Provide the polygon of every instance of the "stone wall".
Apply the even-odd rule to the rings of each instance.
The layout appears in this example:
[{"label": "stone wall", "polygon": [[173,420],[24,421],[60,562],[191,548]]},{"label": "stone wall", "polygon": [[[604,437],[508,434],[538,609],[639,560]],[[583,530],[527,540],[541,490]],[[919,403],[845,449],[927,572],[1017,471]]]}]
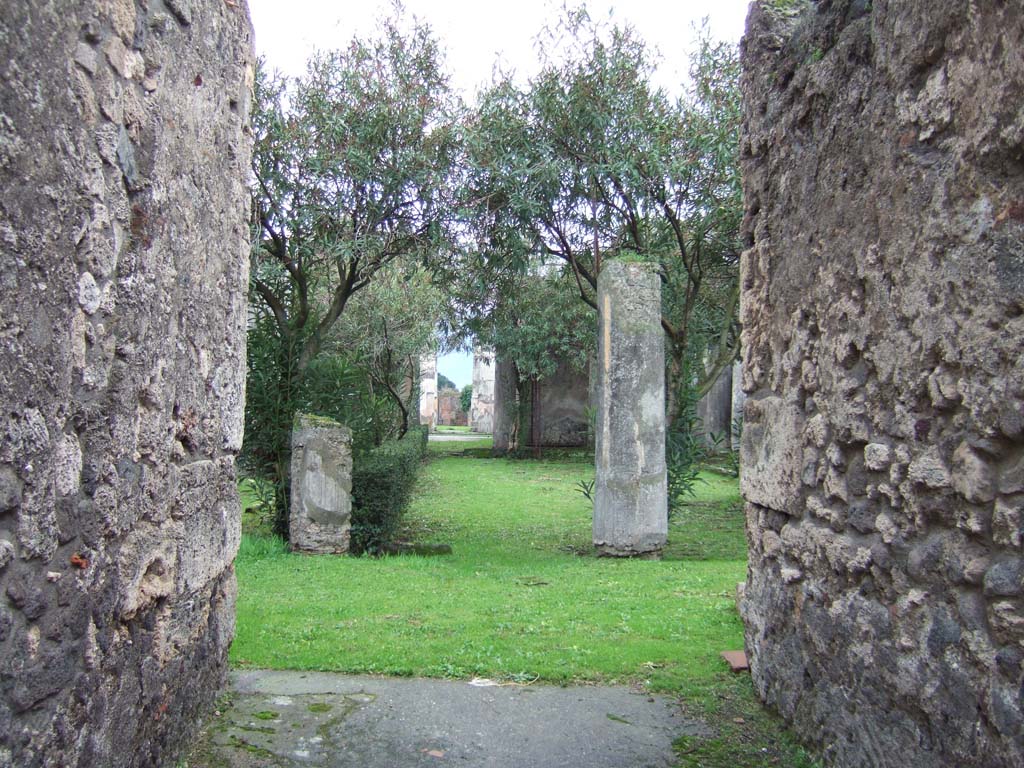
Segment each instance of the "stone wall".
[{"label": "stone wall", "polygon": [[[567,360],[560,360],[553,374],[538,383],[538,401],[531,404],[532,408],[539,408],[540,432],[540,444],[545,447],[581,447],[586,445],[590,425],[587,420],[587,407],[589,403],[589,377],[586,371],[578,371]],[[536,445],[532,429],[526,438],[525,445]]]},{"label": "stone wall", "polygon": [[0,766],[147,766],[169,763],[215,695],[226,671],[226,652],[233,633],[234,579],[231,564],[240,538],[234,460],[242,439],[248,196],[245,185],[250,151],[247,124],[252,76],[251,30],[243,0],[11,0],[0,4],[0,315],[0,673]]},{"label": "stone wall", "polygon": [[808,739],[821,744],[830,763],[842,766],[1005,766],[1024,764],[1024,558],[1024,108],[1024,16],[1018,3],[941,0],[835,0],[831,2],[762,2],[752,7],[743,49],[745,114],[742,154],[749,246],[742,264],[745,420],[741,450],[751,563],[742,608],[756,689]]},{"label": "stone wall", "polygon": [[444,389],[438,394],[437,425],[454,426],[468,426],[468,414],[462,409],[460,392],[453,389]]},{"label": "stone wall", "polygon": [[735,362],[732,367],[731,382],[732,391],[730,412],[731,416],[730,429],[730,445],[733,451],[739,450],[742,430],[743,411],[746,399],[746,394],[743,390],[742,383],[742,366],[740,362]]},{"label": "stone wall", "polygon": [[720,450],[729,450],[731,446],[731,428],[733,417],[733,366],[724,368],[707,393],[697,402],[696,411],[704,438],[708,444]]},{"label": "stone wall", "polygon": [[493,452],[497,455],[503,455],[513,447],[513,442],[518,439],[516,423],[518,415],[517,390],[517,370],[514,363],[498,354],[495,361],[494,409],[493,428]]}]

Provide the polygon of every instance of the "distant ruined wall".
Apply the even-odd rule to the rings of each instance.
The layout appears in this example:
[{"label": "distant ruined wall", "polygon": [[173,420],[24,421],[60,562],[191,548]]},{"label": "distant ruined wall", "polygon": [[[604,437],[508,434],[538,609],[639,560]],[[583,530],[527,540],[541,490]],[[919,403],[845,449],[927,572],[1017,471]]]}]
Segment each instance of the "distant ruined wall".
[{"label": "distant ruined wall", "polygon": [[751,561],[742,609],[756,690],[838,766],[1024,766],[1024,557],[1024,101],[1024,16],[1019,2],[963,2],[959,0],[838,0],[817,3],[761,1],[751,9],[744,46],[745,129],[741,146],[749,244],[742,263],[745,418],[741,451]]},{"label": "distant ruined wall", "polygon": [[462,409],[461,400],[461,395],[457,390],[445,389],[438,394],[437,419],[437,424],[448,426],[468,426],[468,414]]},{"label": "distant ruined wall", "polygon": [[234,557],[240,537],[234,459],[242,440],[248,195],[245,187],[250,151],[247,123],[253,72],[252,35],[244,0],[6,0],[0,7],[0,407],[0,766],[149,766],[171,763],[224,678],[234,619]]},{"label": "distant ruined wall", "polygon": [[[539,388],[541,435],[540,444],[545,447],[580,447],[586,445],[589,427],[586,410],[589,403],[589,377],[586,371],[578,371],[566,360],[562,358],[551,376],[541,380]],[[531,431],[526,440],[527,445],[535,445],[535,438]]]},{"label": "distant ruined wall", "polygon": [[502,455],[511,449],[514,439],[518,437],[515,432],[518,414],[517,391],[517,373],[514,363],[501,355],[499,349],[495,361],[494,406],[493,429],[493,452],[498,455]]}]

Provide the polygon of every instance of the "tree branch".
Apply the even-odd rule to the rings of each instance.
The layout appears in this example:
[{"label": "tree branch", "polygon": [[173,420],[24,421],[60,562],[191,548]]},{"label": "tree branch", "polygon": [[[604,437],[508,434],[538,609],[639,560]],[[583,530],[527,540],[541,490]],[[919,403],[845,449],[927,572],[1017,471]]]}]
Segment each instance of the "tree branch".
[{"label": "tree branch", "polygon": [[289,338],[290,334],[286,310],[283,304],[270,287],[260,280],[254,277],[252,281],[253,286],[273,313],[280,334],[283,339]]}]

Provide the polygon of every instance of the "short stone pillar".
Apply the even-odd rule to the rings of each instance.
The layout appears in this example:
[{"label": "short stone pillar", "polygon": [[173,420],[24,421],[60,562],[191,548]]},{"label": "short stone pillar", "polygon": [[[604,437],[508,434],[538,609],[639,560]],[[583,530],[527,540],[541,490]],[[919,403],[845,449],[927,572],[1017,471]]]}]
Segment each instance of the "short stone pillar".
[{"label": "short stone pillar", "polygon": [[291,504],[289,524],[290,547],[296,551],[321,554],[340,554],[348,551],[350,538],[352,473],[351,430],[330,419],[298,413],[293,428],[291,470]]},{"label": "short stone pillar", "polygon": [[598,348],[597,427],[595,456],[596,478],[594,494],[593,543],[600,554],[614,556],[658,555],[667,541],[667,480],[665,458],[664,343],[661,325],[660,278],[646,264],[613,262],[606,263],[598,279],[598,300],[600,316]]}]

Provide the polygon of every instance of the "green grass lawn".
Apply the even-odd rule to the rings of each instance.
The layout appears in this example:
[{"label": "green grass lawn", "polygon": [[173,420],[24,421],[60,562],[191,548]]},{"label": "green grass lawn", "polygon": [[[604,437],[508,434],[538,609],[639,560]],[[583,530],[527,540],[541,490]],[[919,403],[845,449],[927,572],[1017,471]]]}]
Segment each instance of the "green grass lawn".
[{"label": "green grass lawn", "polygon": [[694,715],[708,718],[719,727],[716,738],[679,743],[682,766],[802,765],[803,757],[775,721],[755,703],[747,676],[733,676],[718,655],[721,650],[742,648],[742,627],[734,605],[735,585],[745,577],[746,562],[742,512],[736,480],[706,474],[694,502],[670,525],[670,543],[661,561],[602,559],[590,555],[590,504],[574,487],[593,476],[592,458],[568,452],[540,461],[485,458],[488,441],[430,443],[430,458],[422,473],[408,518],[407,537],[421,542],[451,544],[451,555],[428,557],[402,555],[380,559],[291,555],[278,542],[247,533],[236,563],[239,585],[236,638],[231,653],[233,665],[462,678],[477,676],[514,681],[612,681],[681,694]]}]

